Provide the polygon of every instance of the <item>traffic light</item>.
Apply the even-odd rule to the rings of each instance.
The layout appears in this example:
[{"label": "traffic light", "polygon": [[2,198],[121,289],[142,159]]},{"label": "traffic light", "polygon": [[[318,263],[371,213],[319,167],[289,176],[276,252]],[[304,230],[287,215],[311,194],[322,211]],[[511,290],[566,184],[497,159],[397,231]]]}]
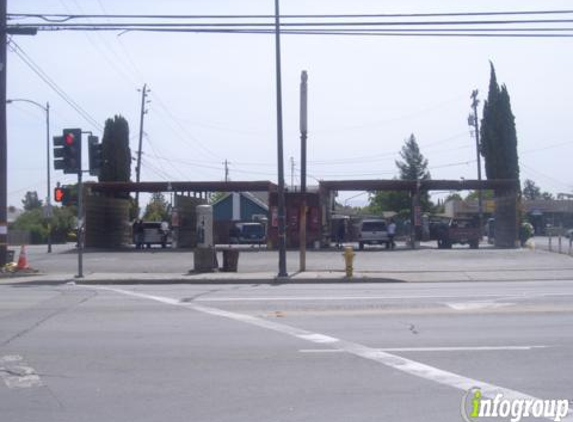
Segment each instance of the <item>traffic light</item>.
[{"label": "traffic light", "polygon": [[54,136],[53,139],[54,149],[53,154],[54,152],[54,168],[57,170],[64,170],[64,159],[63,161],[64,153],[64,140],[63,136]]},{"label": "traffic light", "polygon": [[95,176],[99,176],[103,160],[102,153],[102,145],[99,141],[98,137],[94,136],[88,136],[89,158],[89,169],[90,175]]},{"label": "traffic light", "polygon": [[59,186],[54,189],[54,198],[55,202],[60,203],[64,206],[76,205],[77,199],[75,194],[73,191],[72,186],[66,185],[62,186]]},{"label": "traffic light", "polygon": [[79,173],[81,170],[81,161],[82,156],[81,151],[81,137],[82,133],[81,129],[63,129],[63,167],[64,173]]},{"label": "traffic light", "polygon": [[62,203],[65,197],[66,192],[64,187],[56,187],[54,190],[54,198],[55,202],[60,203]]}]

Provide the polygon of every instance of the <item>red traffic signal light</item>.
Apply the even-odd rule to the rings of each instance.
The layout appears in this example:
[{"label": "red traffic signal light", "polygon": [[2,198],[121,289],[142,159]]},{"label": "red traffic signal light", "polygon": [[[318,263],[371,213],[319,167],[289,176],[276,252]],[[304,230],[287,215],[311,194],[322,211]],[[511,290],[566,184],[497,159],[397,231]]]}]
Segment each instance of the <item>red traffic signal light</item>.
[{"label": "red traffic signal light", "polygon": [[66,193],[64,188],[58,187],[54,189],[54,200],[59,203],[63,202]]},{"label": "red traffic signal light", "polygon": [[70,133],[65,133],[64,140],[65,145],[70,146],[74,145],[75,139],[74,133],[68,132]]},{"label": "red traffic signal light", "polygon": [[60,203],[64,206],[71,206],[77,204],[77,194],[70,185],[62,185],[64,186],[59,186],[54,189],[54,198],[55,202]]}]

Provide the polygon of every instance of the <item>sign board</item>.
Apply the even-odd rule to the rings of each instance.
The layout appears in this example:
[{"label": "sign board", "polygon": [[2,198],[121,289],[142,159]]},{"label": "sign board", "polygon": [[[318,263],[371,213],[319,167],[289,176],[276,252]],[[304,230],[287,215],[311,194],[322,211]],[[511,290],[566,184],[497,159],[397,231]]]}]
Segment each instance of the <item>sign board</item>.
[{"label": "sign board", "polygon": [[53,218],[53,208],[51,204],[47,204],[42,207],[43,214],[43,218],[47,219],[52,218]]}]

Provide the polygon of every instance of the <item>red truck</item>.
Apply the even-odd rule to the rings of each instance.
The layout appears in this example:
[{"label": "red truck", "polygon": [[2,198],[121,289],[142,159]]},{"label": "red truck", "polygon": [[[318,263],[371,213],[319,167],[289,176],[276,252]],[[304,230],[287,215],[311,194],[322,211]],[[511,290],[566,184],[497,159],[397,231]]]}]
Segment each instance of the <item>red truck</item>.
[{"label": "red truck", "polygon": [[438,248],[443,249],[451,249],[453,244],[469,244],[470,248],[475,249],[479,248],[479,243],[481,236],[479,225],[474,219],[468,219],[456,218],[440,224],[437,229],[437,238]]}]

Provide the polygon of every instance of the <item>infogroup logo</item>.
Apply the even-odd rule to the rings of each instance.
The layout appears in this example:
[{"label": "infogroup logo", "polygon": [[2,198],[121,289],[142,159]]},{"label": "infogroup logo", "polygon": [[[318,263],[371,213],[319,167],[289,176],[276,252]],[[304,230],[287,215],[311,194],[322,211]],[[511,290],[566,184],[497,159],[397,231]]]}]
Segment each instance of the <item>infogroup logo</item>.
[{"label": "infogroup logo", "polygon": [[479,419],[490,418],[507,418],[512,422],[519,422],[522,418],[526,418],[530,417],[547,419],[557,422],[561,421],[569,413],[569,400],[565,399],[557,400],[525,399],[505,399],[502,393],[497,394],[492,398],[484,398],[480,389],[476,387],[471,389],[464,395],[462,403],[462,417],[467,422],[473,422]]}]

